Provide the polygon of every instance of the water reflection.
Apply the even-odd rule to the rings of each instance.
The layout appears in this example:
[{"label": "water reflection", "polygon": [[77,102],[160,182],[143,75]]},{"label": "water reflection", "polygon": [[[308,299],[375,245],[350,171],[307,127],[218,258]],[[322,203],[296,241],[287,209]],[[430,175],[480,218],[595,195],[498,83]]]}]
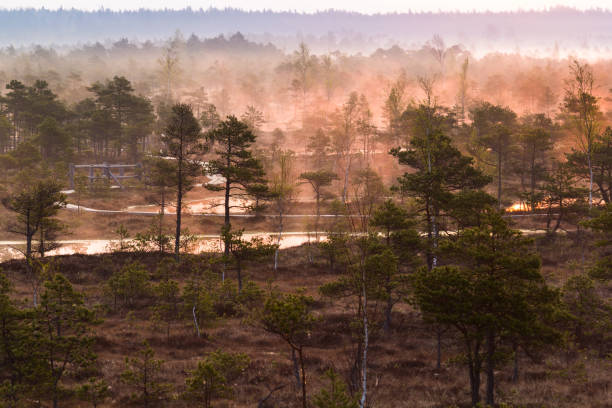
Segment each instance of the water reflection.
[{"label": "water reflection", "polygon": [[[119,248],[120,244],[120,240],[95,239],[90,240],[71,240],[59,241],[60,247],[47,252],[48,256],[59,255],[82,254],[96,254],[109,253]],[[221,252],[223,249],[222,241],[218,235],[203,235],[197,236],[197,240],[193,245],[190,252],[194,253],[209,252]],[[298,246],[310,242],[315,243],[315,236],[314,232],[287,232],[282,235],[280,246],[282,248],[286,248]],[[22,259],[24,256],[21,250],[26,244],[22,241],[0,241],[0,261],[6,261],[12,259]],[[277,233],[261,232],[244,233],[243,238],[248,241],[254,237],[261,237],[276,243]],[[134,242],[130,240],[125,240],[124,244],[129,245]],[[319,238],[324,241],[325,235],[319,233]]]}]

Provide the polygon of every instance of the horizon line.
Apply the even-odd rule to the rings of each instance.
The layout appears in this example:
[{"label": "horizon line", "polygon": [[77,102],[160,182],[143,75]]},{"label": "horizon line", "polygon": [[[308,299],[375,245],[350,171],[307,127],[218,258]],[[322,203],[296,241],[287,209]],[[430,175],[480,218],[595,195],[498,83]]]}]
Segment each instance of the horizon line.
[{"label": "horizon line", "polygon": [[598,7],[580,8],[562,5],[555,5],[546,7],[505,9],[501,10],[480,9],[474,8],[470,10],[449,9],[427,10],[417,10],[411,9],[404,11],[365,12],[356,10],[332,8],[312,10],[278,9],[265,8],[257,9],[250,9],[235,7],[193,7],[189,6],[178,8],[165,7],[155,8],[144,7],[134,8],[117,8],[100,6],[99,8],[57,7],[22,7],[12,8],[0,7],[0,12],[46,11],[51,12],[74,11],[85,13],[110,12],[114,13],[163,12],[183,12],[204,13],[214,11],[235,11],[247,13],[267,13],[313,15],[329,13],[337,13],[354,14],[366,16],[418,15],[447,14],[460,14],[464,15],[479,14],[508,14],[531,13],[548,13],[556,11],[570,11],[582,13],[597,12],[612,12],[612,7]]}]

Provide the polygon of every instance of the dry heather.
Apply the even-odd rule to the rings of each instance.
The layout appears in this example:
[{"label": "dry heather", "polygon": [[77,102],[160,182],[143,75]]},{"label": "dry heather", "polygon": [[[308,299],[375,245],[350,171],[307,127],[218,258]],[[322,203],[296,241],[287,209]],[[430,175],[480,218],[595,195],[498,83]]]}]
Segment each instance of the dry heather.
[{"label": "dry heather", "polygon": [[[96,344],[100,371],[112,387],[113,396],[104,406],[127,407],[129,391],[119,380],[120,373],[125,369],[125,357],[135,354],[146,338],[155,351],[156,357],[164,360],[162,380],[174,385],[173,400],[168,406],[192,406],[180,400],[188,373],[206,353],[217,349],[247,353],[251,359],[251,366],[235,385],[234,400],[218,401],[221,407],[253,407],[275,387],[285,385],[268,400],[267,407],[299,407],[300,403],[288,347],[276,337],[249,323],[245,316],[221,319],[205,330],[205,336],[199,339],[195,336],[189,320],[177,321],[172,328],[170,338],[166,339],[165,331],[155,327],[149,320],[149,304],[142,303],[133,313],[104,311],[102,324],[95,328]],[[469,406],[469,392],[466,369],[458,363],[459,350],[450,333],[443,336],[443,364],[441,370],[436,370],[436,342],[434,332],[421,321],[418,313],[408,305],[400,304],[393,314],[393,329],[387,337],[377,332],[372,339],[369,357],[369,399],[372,407],[438,407]],[[539,362],[522,355],[520,362],[520,380],[515,383],[511,380],[512,368],[510,364],[497,373],[499,401],[517,407],[612,407],[612,360],[599,358],[586,352],[569,354],[562,350],[546,350]],[[305,353],[309,393],[313,396],[325,383],[322,375],[330,366],[346,376],[351,348],[347,327],[352,312],[345,301],[332,301],[320,297],[317,290],[320,285],[338,277],[330,273],[323,259],[312,265],[307,262],[306,246],[282,251],[280,259],[281,267],[275,277],[269,265],[250,266],[247,274],[264,290],[272,284],[284,292],[302,288],[315,298],[315,312],[319,319]],[[53,259],[56,268],[67,276],[84,295],[90,307],[106,304],[101,287],[113,270],[137,259],[153,271],[161,258],[156,254],[117,253],[97,256],[71,255]],[[545,269],[556,285],[562,283],[567,264],[563,259],[553,264],[550,259],[554,248],[572,248],[572,243],[561,237],[557,242],[543,242],[539,244],[544,257]],[[19,261],[11,261],[1,266],[16,285],[16,297],[30,300],[30,290],[21,272],[24,265]],[[74,401],[64,406],[80,407],[84,404]]]}]

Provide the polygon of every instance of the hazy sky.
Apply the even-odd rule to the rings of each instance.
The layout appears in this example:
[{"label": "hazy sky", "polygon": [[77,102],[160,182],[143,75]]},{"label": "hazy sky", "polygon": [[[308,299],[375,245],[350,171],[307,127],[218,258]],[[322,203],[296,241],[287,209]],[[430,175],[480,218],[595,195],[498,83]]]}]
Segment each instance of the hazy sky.
[{"label": "hazy sky", "polygon": [[275,10],[293,10],[310,12],[332,8],[349,10],[365,13],[419,11],[458,10],[462,11],[485,10],[497,11],[523,9],[542,9],[560,5],[584,9],[599,8],[612,9],[612,0],[499,0],[495,1],[485,0],[431,0],[425,1],[419,0],[284,0],[1,0],[0,8],[44,7],[50,9],[56,9],[60,7],[93,10],[103,7],[117,10],[145,8],[183,8],[189,6],[196,9],[213,7],[220,8],[231,7],[252,10],[270,9]]}]

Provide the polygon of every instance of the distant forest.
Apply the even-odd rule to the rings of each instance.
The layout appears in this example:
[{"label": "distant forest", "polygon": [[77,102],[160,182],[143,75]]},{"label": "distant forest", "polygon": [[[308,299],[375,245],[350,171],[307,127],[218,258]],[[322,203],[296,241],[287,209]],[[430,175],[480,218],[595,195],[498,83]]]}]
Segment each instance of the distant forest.
[{"label": "distant forest", "polygon": [[326,52],[338,49],[355,52],[361,51],[368,52],[397,43],[401,46],[413,45],[428,40],[435,32],[451,42],[461,43],[473,50],[479,49],[486,53],[495,50],[523,51],[527,49],[554,52],[558,48],[596,54],[608,53],[612,38],[612,12],[604,10],[580,11],[568,8],[555,8],[547,11],[448,13],[412,13],[367,15],[350,12],[331,10],[311,14],[265,11],[250,12],[233,9],[187,10],[145,10],[118,12],[104,9],[92,12],[69,9],[51,10],[39,9],[0,10],[0,46],[57,45],[69,45],[80,43],[115,41],[122,38],[141,41],[166,39],[178,30],[187,37],[193,34],[206,37],[240,31],[248,38],[260,42],[270,42],[283,49],[292,49],[301,41],[307,42],[314,51]]}]

